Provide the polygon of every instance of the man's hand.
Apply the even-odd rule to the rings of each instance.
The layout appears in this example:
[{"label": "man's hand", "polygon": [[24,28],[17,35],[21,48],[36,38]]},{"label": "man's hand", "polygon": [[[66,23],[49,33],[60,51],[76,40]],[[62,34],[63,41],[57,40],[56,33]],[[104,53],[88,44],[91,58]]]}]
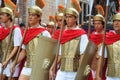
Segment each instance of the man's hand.
[{"label": "man's hand", "polygon": [[10,67],[10,72],[13,74],[15,71],[15,66],[16,66],[15,62],[13,62]]},{"label": "man's hand", "polygon": [[96,79],[94,80],[103,80],[99,77],[101,76],[96,76]]},{"label": "man's hand", "polygon": [[55,73],[52,68],[51,70],[50,68],[49,73],[49,80],[55,80]]},{"label": "man's hand", "polygon": [[8,63],[7,59],[6,61],[3,62],[2,67],[4,69],[7,67]]}]

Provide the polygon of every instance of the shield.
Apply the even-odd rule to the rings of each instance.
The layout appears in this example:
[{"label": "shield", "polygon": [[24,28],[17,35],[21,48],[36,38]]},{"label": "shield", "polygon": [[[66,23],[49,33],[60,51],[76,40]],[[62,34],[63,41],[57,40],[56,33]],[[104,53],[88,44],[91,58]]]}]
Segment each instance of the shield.
[{"label": "shield", "polygon": [[93,58],[94,57],[97,50],[97,45],[90,41],[89,41],[86,49],[84,53],[83,59],[82,60],[80,64],[79,63],[79,67],[76,75],[75,80],[87,80],[87,77],[90,71],[90,66],[92,62]]},{"label": "shield", "polygon": [[56,53],[56,51],[57,41],[51,38],[46,37],[42,36],[39,38],[39,40],[38,45],[36,49],[36,55],[34,60],[35,60],[33,64],[32,71],[31,73],[30,80],[49,80],[49,69],[54,60]]}]

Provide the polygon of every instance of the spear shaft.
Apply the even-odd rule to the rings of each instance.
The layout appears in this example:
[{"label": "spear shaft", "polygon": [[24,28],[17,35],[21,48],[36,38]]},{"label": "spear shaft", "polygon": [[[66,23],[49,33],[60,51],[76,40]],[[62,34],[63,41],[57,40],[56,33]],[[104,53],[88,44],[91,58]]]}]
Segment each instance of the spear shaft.
[{"label": "spear shaft", "polygon": [[104,64],[102,62],[104,61],[103,57],[104,59],[105,49],[105,43],[106,35],[106,31],[108,19],[108,6],[109,0],[107,0],[106,7],[105,19],[104,30],[103,42],[102,53],[101,66],[101,77],[102,75],[102,69]]}]

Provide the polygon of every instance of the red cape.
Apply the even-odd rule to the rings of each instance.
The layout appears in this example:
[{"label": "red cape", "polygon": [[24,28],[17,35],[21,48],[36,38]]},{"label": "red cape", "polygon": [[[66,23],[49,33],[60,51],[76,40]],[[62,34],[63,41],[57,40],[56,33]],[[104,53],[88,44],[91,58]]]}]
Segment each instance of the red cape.
[{"label": "red cape", "polygon": [[[78,29],[74,30],[64,30],[62,33],[61,42],[60,40],[61,44],[65,44],[64,43],[69,41],[77,37],[83,35],[81,34],[86,34],[86,32],[82,29]],[[58,35],[59,37],[59,34]]]},{"label": "red cape", "polygon": [[107,33],[106,36],[106,44],[108,45],[112,44],[117,41],[120,40],[120,34],[116,34],[112,31],[111,31]]},{"label": "red cape", "polygon": [[53,37],[54,39],[58,40],[60,32],[60,29],[59,29],[55,31]]},{"label": "red cape", "polygon": [[[11,28],[9,28],[5,29],[5,27],[1,27],[0,30],[0,41],[4,40],[8,35],[9,35],[10,31]],[[21,28],[19,26],[15,26],[14,25],[13,30],[16,28]],[[21,29],[20,29],[21,31],[23,30]]]},{"label": "red cape", "polygon": [[1,29],[0,27],[0,41],[1,41],[6,38],[9,34],[10,32],[10,28],[5,29],[3,26]]},{"label": "red cape", "polygon": [[44,28],[29,28],[26,33],[26,35],[23,43],[26,45],[26,44],[34,38],[39,34],[45,30],[47,29]]},{"label": "red cape", "polygon": [[103,42],[103,34],[95,34],[93,32],[90,36],[90,40],[92,41],[97,45],[98,45]]}]

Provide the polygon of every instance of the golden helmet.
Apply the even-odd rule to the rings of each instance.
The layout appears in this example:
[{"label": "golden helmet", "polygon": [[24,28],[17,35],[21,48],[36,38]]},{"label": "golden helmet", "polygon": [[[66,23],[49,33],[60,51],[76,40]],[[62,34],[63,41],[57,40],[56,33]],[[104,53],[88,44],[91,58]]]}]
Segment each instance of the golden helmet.
[{"label": "golden helmet", "polygon": [[65,16],[67,14],[75,15],[74,16],[78,17],[79,14],[77,10],[73,8],[67,8],[65,12]]},{"label": "golden helmet", "polygon": [[113,16],[113,21],[116,20],[120,20],[120,13],[118,13]]},{"label": "golden helmet", "polygon": [[33,6],[29,8],[28,9],[29,14],[30,13],[34,13],[41,16],[42,15],[42,11],[41,8],[40,8],[37,6]]},{"label": "golden helmet", "polygon": [[12,17],[13,15],[13,11],[8,7],[2,7],[4,8],[0,8],[0,13],[3,13],[1,12],[6,13],[7,13],[11,15]]},{"label": "golden helmet", "polygon": [[62,19],[64,16],[64,14],[62,13],[57,13],[56,15],[56,19]]},{"label": "golden helmet", "polygon": [[93,19],[94,21],[98,20],[96,21],[103,21],[105,24],[105,18],[100,14],[98,14],[94,16]]},{"label": "golden helmet", "polygon": [[56,24],[52,21],[51,21],[47,23],[47,26],[52,27],[56,26],[54,25]]}]

